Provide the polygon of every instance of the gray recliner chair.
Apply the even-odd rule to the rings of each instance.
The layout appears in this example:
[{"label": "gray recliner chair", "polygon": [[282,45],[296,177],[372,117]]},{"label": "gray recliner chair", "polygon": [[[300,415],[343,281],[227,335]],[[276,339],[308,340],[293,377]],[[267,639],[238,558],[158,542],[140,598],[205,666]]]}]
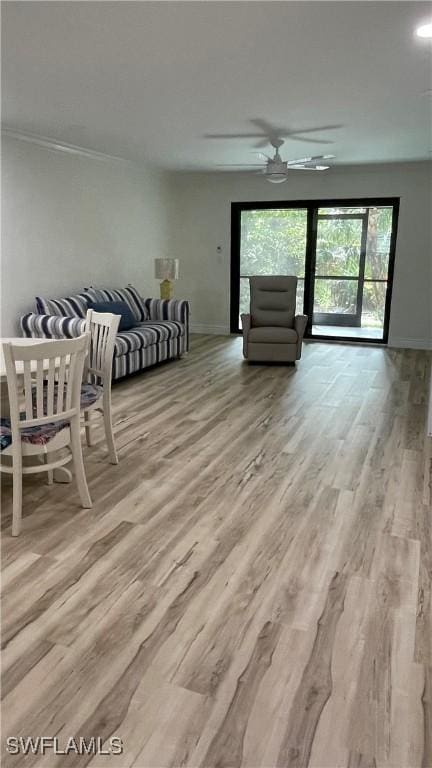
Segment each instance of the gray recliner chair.
[{"label": "gray recliner chair", "polygon": [[307,322],[307,315],[295,315],[296,303],[297,277],[291,276],[255,276],[250,278],[250,314],[241,314],[243,333],[243,355],[248,361],[263,362],[294,362],[301,357],[302,342]]}]

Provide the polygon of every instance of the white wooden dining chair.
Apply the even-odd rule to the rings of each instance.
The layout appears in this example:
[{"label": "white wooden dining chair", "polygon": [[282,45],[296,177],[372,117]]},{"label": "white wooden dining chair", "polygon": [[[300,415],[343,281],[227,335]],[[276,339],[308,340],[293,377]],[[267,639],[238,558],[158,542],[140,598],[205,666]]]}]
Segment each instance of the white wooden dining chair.
[{"label": "white wooden dining chair", "polygon": [[[89,345],[89,335],[85,334],[75,339],[43,342],[37,345],[4,343],[3,348],[8,387],[10,418],[1,418],[1,446],[0,471],[13,475],[13,502],[12,535],[17,536],[21,530],[22,510],[22,475],[51,471],[73,460],[80,499],[83,508],[91,508],[92,504],[88,489],[84,468],[80,435],[80,400],[82,379],[85,359]],[[45,462],[25,465],[24,459],[43,456]]]},{"label": "white wooden dining chair", "polygon": [[112,366],[116,337],[121,317],[110,313],[101,313],[88,309],[86,317],[85,330],[90,336],[90,349],[81,394],[81,407],[84,414],[86,441],[88,446],[92,446],[91,416],[94,411],[102,412],[110,462],[118,465],[118,458],[114,439],[112,423],[111,388],[112,378]]}]

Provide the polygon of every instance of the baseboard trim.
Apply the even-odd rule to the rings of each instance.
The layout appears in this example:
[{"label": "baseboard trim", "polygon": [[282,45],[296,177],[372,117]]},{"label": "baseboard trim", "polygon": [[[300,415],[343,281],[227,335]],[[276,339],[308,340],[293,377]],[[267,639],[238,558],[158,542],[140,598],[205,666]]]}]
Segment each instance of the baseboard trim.
[{"label": "baseboard trim", "polygon": [[229,335],[230,333],[229,327],[225,325],[214,325],[199,323],[191,323],[191,333],[203,334],[214,335]]},{"label": "baseboard trim", "polygon": [[[390,347],[412,349],[417,349],[432,350],[432,340],[411,338],[393,337],[388,343],[389,348]],[[226,325],[215,325],[203,323],[191,323],[191,333],[211,335],[230,335],[230,328]],[[343,341],[341,338],[341,344]]]},{"label": "baseboard trim", "polygon": [[407,338],[397,337],[393,337],[388,341],[388,346],[392,347],[412,349],[417,349],[432,350],[432,340],[425,339]]}]

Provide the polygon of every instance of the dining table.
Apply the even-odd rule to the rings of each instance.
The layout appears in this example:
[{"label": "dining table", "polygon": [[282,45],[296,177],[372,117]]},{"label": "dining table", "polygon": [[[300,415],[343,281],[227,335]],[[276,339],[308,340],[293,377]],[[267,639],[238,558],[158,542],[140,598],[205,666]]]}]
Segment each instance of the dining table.
[{"label": "dining table", "polygon": [[[42,343],[53,343],[58,340],[39,338],[6,337],[0,337],[0,413],[1,417],[8,417],[10,412],[7,379],[7,372],[4,357],[3,344],[7,343],[11,343],[16,345],[35,346]],[[72,477],[70,470],[65,467],[61,467],[54,470],[54,481],[63,483],[71,481]],[[16,361],[16,371],[18,376],[24,375],[24,367],[22,362]],[[60,358],[56,358],[55,363],[55,368],[60,367]],[[36,361],[30,369],[36,371]],[[49,361],[47,359],[46,364],[46,369],[48,370]]]}]

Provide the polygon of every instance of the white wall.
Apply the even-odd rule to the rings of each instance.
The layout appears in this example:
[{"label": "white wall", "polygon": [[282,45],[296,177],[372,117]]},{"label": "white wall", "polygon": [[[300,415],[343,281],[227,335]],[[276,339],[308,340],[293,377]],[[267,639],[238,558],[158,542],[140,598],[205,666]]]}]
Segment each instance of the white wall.
[{"label": "white wall", "polygon": [[18,332],[17,322],[22,313],[34,310],[34,296],[58,297],[70,294],[89,285],[123,286],[132,281],[146,296],[159,295],[158,283],[153,279],[153,258],[167,255],[167,176],[155,171],[136,168],[130,163],[105,159],[97,159],[55,151],[8,137],[2,138],[2,284],[1,331],[3,336],[14,335]]},{"label": "white wall", "polygon": [[[432,346],[432,320],[431,313],[432,291],[431,216],[431,163],[413,163],[336,168],[324,174],[294,172],[289,180],[282,185],[273,185],[256,175],[229,173],[180,173],[172,176],[170,191],[171,255],[179,257],[181,278],[175,290],[178,294],[190,299],[192,308],[192,326],[198,330],[223,333],[229,330],[230,271],[230,203],[243,201],[290,200],[394,196],[401,198],[389,342],[397,346]],[[221,246],[223,253],[217,254],[217,246]]]},{"label": "white wall", "polygon": [[271,185],[258,176],[233,173],[162,173],[123,162],[98,159],[58,152],[7,137],[2,144],[2,335],[16,334],[19,315],[34,308],[34,295],[55,296],[67,295],[91,284],[114,286],[132,282],[146,295],[159,295],[159,287],[153,276],[153,259],[157,256],[173,255],[180,259],[180,279],[175,288],[176,295],[191,300],[192,326],[197,330],[225,333],[229,331],[230,257],[230,205],[231,201],[392,196],[401,196],[401,201],[389,343],[406,346],[432,346],[431,163],[422,163],[336,168],[325,174],[296,173],[283,185]]}]

